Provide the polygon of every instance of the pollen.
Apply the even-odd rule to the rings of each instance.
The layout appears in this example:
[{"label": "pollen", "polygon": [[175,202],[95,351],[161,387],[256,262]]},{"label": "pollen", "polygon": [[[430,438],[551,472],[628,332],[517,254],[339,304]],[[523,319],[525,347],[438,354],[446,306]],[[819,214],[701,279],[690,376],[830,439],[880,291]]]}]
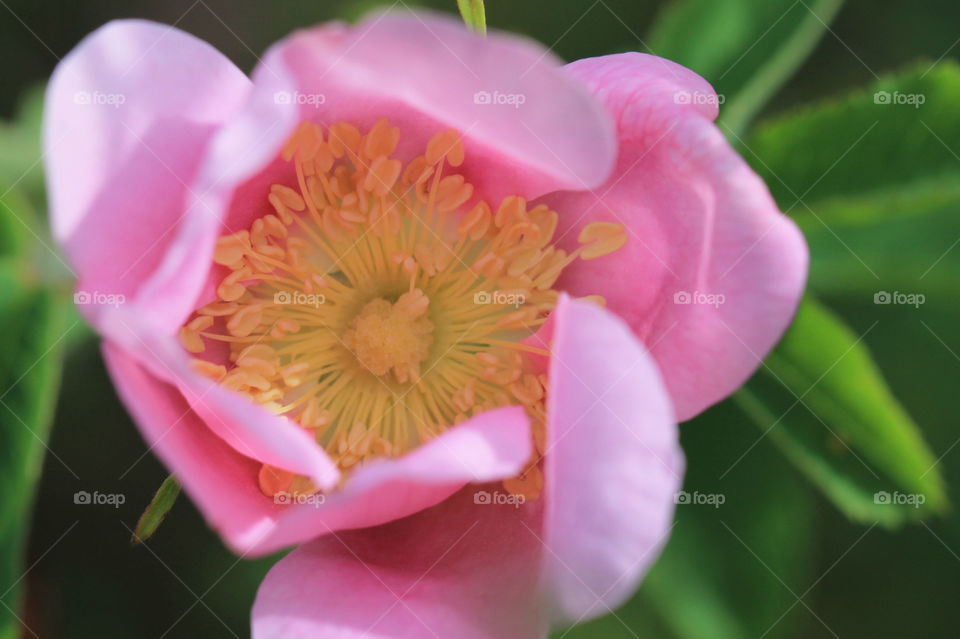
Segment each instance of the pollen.
[{"label": "pollen", "polygon": [[[504,482],[506,490],[534,499],[542,488],[541,460],[545,452],[547,377],[531,355],[550,356],[546,345],[538,349],[524,341],[546,321],[559,299],[554,286],[564,269],[577,259],[597,259],[621,248],[627,239],[623,225],[601,222],[585,225],[578,238],[579,247],[569,253],[553,246],[558,213],[513,195],[494,205],[477,197],[465,176],[455,170],[467,160],[460,134],[454,130],[439,131],[423,148],[423,153],[405,162],[393,157],[402,133],[383,118],[365,132],[344,121],[324,129],[308,121],[301,124],[284,146],[280,157],[291,166],[290,179],[274,184],[263,194],[262,214],[248,227],[220,238],[212,257],[220,272],[215,301],[196,310],[179,331],[182,346],[194,356],[193,369],[305,428],[345,472],[374,459],[401,455],[482,411],[509,405],[523,406],[531,420],[535,452],[522,474]],[[308,479],[265,464],[254,480],[265,495],[316,492]]]}]

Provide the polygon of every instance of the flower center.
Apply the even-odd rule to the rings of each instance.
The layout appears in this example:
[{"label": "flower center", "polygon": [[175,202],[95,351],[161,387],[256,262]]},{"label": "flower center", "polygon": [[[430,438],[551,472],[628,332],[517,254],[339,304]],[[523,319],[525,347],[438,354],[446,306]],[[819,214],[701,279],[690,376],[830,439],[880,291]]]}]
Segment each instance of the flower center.
[{"label": "flower center", "polygon": [[433,341],[433,325],[426,316],[429,299],[417,288],[412,292],[405,293],[393,304],[381,297],[368,302],[350,324],[350,329],[343,336],[344,344],[370,372],[380,376],[393,372],[398,382],[417,381],[420,376],[420,363],[426,359]]},{"label": "flower center", "polygon": [[[538,465],[544,450],[546,375],[531,364],[528,354],[550,355],[548,351],[523,342],[546,320],[559,297],[553,286],[563,269],[577,259],[594,259],[618,249],[627,239],[621,224],[591,223],[579,233],[580,248],[568,254],[552,245],[558,214],[542,204],[531,208],[522,197],[507,196],[494,211],[488,203],[475,199],[473,186],[453,170],[464,162],[464,150],[457,131],[441,131],[430,140],[423,153],[405,164],[393,157],[401,132],[382,118],[365,135],[349,123],[336,123],[325,132],[308,121],[300,125],[281,153],[292,164],[291,179],[271,186],[261,216],[248,228],[220,238],[213,260],[225,270],[214,302],[199,308],[179,332],[186,350],[207,356],[193,360],[195,369],[308,429],[344,471],[373,458],[400,455],[474,415],[504,405],[523,405],[530,416],[537,452],[522,475],[504,483],[508,490],[534,498],[543,484]],[[315,491],[307,479],[265,465],[258,478],[264,494]]]}]

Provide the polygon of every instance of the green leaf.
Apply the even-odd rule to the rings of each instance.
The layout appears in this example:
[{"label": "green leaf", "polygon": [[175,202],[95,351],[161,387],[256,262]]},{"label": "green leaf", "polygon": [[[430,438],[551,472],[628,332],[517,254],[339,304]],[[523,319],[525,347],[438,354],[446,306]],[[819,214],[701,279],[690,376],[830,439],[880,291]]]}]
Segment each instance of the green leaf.
[{"label": "green leaf", "polygon": [[0,121],[0,150],[0,193],[4,193],[15,186],[23,190],[33,199],[38,202],[42,199],[44,189],[42,164],[41,137],[43,90],[42,85],[26,93],[21,101],[16,117],[8,122]]},{"label": "green leaf", "polygon": [[770,440],[850,518],[861,523],[880,523],[889,527],[936,512],[944,512],[948,502],[937,461],[923,440],[916,425],[892,395],[862,341],[872,327],[857,336],[826,309],[810,298],[804,300],[793,326],[753,379],[735,397],[736,403]]},{"label": "green leaf", "polygon": [[135,545],[144,542],[154,534],[176,501],[180,493],[180,485],[173,475],[169,475],[162,484],[141,516],[131,539],[131,544]]},{"label": "green leaf", "polygon": [[[928,64],[884,78],[867,89],[797,110],[760,124],[742,146],[744,156],[767,183],[782,209],[798,220],[811,247],[811,288],[821,293],[832,294],[896,289],[942,295],[942,299],[953,299],[960,264],[955,260],[945,260],[960,230],[960,124],[955,109],[960,100],[960,65],[944,60],[933,68]],[[892,99],[923,101],[920,105],[876,103],[888,96]]]},{"label": "green leaf", "polygon": [[791,76],[811,52],[842,5],[844,0],[811,0],[808,4],[791,0],[675,0],[663,10],[650,36],[649,47],[653,53],[678,62],[694,70],[710,82],[725,102],[721,108],[721,119],[734,135],[739,135],[755,115]]},{"label": "green leaf", "polygon": [[483,0],[457,0],[458,7],[465,24],[472,30],[482,34],[486,34],[486,24],[485,9]]},{"label": "green leaf", "polygon": [[[65,289],[58,292],[43,285],[58,270],[48,268],[51,259],[39,259],[42,251],[50,258],[39,239],[40,227],[35,208],[24,192],[31,179],[26,173],[17,188],[6,187],[0,203],[0,467],[4,468],[0,476],[0,592],[5,592],[0,617],[0,638],[6,639],[20,636],[21,627],[18,619],[26,543],[32,517],[32,507],[56,404],[64,349],[79,323]],[[2,126],[0,130],[0,140],[8,141],[17,127]],[[0,162],[0,177],[9,165]]]},{"label": "green leaf", "polygon": [[[956,106],[960,96],[960,64],[945,59],[932,68],[927,63],[883,78],[870,86],[839,97],[802,107],[761,123],[747,139],[748,159],[752,156],[758,172],[765,178],[779,204],[791,204],[801,195],[807,203],[831,201],[836,198],[856,199],[898,192],[905,187],[925,185],[934,189],[942,187],[946,178],[960,174],[957,155],[960,151],[960,121],[956,116]],[[885,92],[903,101],[914,95],[923,96],[920,105],[876,103],[888,98],[879,92]]]},{"label": "green leaf", "polygon": [[[5,266],[0,269],[0,463],[4,470],[0,478],[0,584],[10,589],[3,602],[12,611],[18,610],[23,562],[35,490],[40,474],[59,384],[65,334],[73,328],[64,325],[67,314],[65,302],[50,291],[24,288],[14,271]],[[12,638],[20,635],[19,620],[5,608],[0,611],[0,637]]]}]

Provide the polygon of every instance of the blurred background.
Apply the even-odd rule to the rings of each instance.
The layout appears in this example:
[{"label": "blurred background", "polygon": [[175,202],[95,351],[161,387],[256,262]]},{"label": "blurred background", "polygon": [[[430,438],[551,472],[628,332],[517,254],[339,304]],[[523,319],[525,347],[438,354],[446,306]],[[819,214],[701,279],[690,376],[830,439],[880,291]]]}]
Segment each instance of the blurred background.
[{"label": "blurred background", "polygon": [[[567,60],[631,50],[651,51],[690,66],[711,81],[723,98],[720,128],[769,184],[781,207],[800,223],[812,248],[811,295],[795,330],[743,393],[682,426],[690,502],[680,505],[668,548],[636,597],[614,614],[555,635],[576,638],[833,637],[957,637],[960,632],[960,525],[950,504],[960,493],[960,434],[956,405],[960,366],[960,110],[960,5],[953,1],[835,0],[758,1],[487,0],[487,24],[534,37]],[[70,309],[68,273],[48,251],[39,131],[42,87],[55,65],[82,37],[110,19],[136,16],[175,25],[212,43],[244,70],[251,70],[266,47],[294,29],[329,19],[355,19],[380,2],[129,0],[125,3],[0,0],[0,325],[0,604],[0,637],[247,637],[255,589],[276,558],[249,562],[229,554],[186,498],[181,498],[157,534],[143,546],[130,546],[131,529],[167,474],[147,449],[118,400],[103,367],[97,340]],[[84,491],[124,495],[120,506],[74,504],[74,493]],[[422,4],[455,13],[454,0]]]}]

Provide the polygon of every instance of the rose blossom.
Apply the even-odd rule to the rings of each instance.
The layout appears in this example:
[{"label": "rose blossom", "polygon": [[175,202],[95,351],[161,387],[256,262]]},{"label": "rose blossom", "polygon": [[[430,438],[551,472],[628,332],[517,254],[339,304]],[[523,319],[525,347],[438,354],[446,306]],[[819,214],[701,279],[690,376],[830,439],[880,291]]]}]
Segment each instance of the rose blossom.
[{"label": "rose blossom", "polygon": [[718,100],[683,100],[678,95],[716,96],[708,84],[683,66],[636,52],[584,60],[563,67],[536,43],[502,33],[480,38],[447,17],[377,13],[354,27],[333,23],[294,33],[268,50],[249,79],[212,47],[176,29],[141,21],[111,22],[84,40],[56,69],[46,98],[45,141],[53,231],[79,276],[78,290],[123,295],[124,304],[80,309],[104,338],[104,357],[121,397],[147,440],[223,538],[238,553],[260,555],[303,542],[270,572],[258,595],[253,622],[254,637],[539,637],[551,627],[601,614],[630,596],[667,538],[684,465],[675,426],[739,388],[786,329],[803,289],[807,254],[800,232],[777,209],[766,188],[714,127]]}]

